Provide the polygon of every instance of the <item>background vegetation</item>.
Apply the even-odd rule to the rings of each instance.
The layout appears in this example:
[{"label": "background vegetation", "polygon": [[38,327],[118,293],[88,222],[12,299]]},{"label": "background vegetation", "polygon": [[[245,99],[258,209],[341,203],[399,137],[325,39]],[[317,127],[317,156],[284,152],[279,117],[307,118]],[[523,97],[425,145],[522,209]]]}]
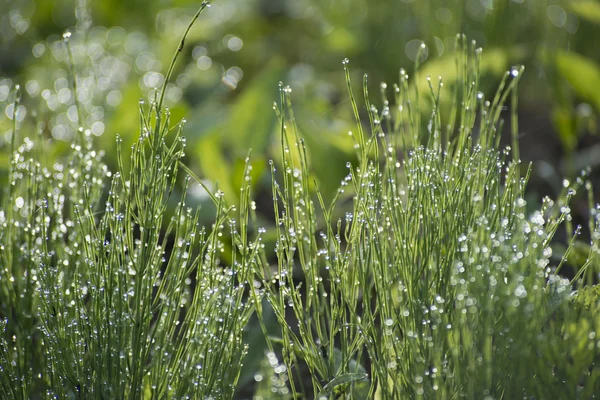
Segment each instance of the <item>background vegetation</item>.
[{"label": "background vegetation", "polygon": [[[600,56],[594,45],[600,38],[600,4],[591,0],[566,1],[422,0],[383,1],[349,0],[252,0],[244,1],[224,0],[215,2],[188,38],[184,55],[168,93],[168,104],[174,117],[187,117],[188,163],[209,182],[219,181],[224,190],[236,187],[234,178],[249,147],[264,161],[272,155],[275,120],[271,107],[280,79],[291,86],[301,130],[306,136],[313,166],[325,188],[333,188],[345,174],[343,161],[352,155],[351,142],[341,134],[350,129],[344,79],[340,71],[342,58],[352,59],[356,76],[369,71],[371,92],[377,92],[380,81],[396,81],[400,66],[411,72],[420,41],[426,42],[424,75],[443,75],[447,83],[452,81],[454,35],[460,31],[487,49],[482,61],[483,93],[491,95],[504,71],[517,64],[528,65],[519,104],[524,160],[535,160],[534,189],[544,194],[560,191],[562,175],[573,176],[587,165],[595,166],[600,148],[593,145],[600,99]],[[141,96],[147,100],[164,78],[165,65],[197,3],[186,0],[115,1],[63,0],[3,0],[5,12],[0,19],[0,99],[4,112],[0,114],[0,130],[4,144],[10,127],[10,89],[19,82],[23,87],[23,108],[35,113],[39,134],[68,142],[78,124],[91,129],[102,149],[110,149],[118,132],[127,143],[132,142],[138,118],[131,108]],[[67,78],[69,68],[61,33],[71,29],[72,56],[78,76],[84,124],[78,123]],[[112,151],[105,160],[112,169],[117,165]],[[193,189],[198,201],[206,200],[199,189]],[[237,190],[225,190],[233,198]]]}]

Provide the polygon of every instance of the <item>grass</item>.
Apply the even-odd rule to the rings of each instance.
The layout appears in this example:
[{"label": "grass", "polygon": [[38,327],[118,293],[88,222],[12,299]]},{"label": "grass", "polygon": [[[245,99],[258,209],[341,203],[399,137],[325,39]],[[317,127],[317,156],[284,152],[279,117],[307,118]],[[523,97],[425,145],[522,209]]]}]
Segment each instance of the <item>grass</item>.
[{"label": "grass", "polygon": [[[516,90],[523,68],[507,71],[495,97],[488,102],[478,90],[481,51],[458,35],[456,45],[457,84],[449,88],[428,78],[432,95],[422,98],[403,70],[395,86],[381,85],[381,110],[372,104],[364,82],[366,116],[353,94],[348,61],[344,61],[351,106],[354,111],[356,164],[348,163],[348,173],[332,202],[326,202],[310,176],[310,154],[296,126],[289,88],[282,85],[276,111],[280,120],[281,163],[271,162],[275,241],[274,253],[268,250],[251,195],[251,159],[246,160],[239,204],[227,205],[221,191],[209,192],[216,210],[212,226],[199,225],[200,210],[187,208],[184,194],[190,179],[203,183],[182,161],[185,152],[184,123],[173,123],[162,102],[164,90],[148,105],[140,103],[140,132],[128,162],[121,157],[122,142],[117,138],[118,172],[104,166],[87,130],[81,129],[67,161],[51,165],[45,162],[41,136],[26,137],[13,125],[10,178],[0,216],[0,313],[3,333],[0,348],[0,398],[234,398],[249,345],[244,336],[254,315],[266,340],[267,360],[254,374],[256,398],[506,398],[591,398],[600,391],[599,300],[597,286],[600,207],[593,204],[593,190],[583,174],[556,199],[544,198],[540,207],[526,203],[525,194],[530,168],[519,163]],[[571,282],[559,274],[582,234],[591,238],[586,262]],[[579,191],[589,191],[590,222],[586,228],[572,226],[569,202]],[[562,228],[572,238],[563,254],[553,258],[551,245]],[[501,147],[502,112],[508,102],[511,146]],[[451,96],[452,108],[441,109],[440,96]],[[185,43],[185,34],[169,68],[171,72]],[[184,187],[182,198],[172,198],[178,184]],[[171,218],[167,208],[171,201],[178,203]],[[422,110],[430,110],[430,119],[421,122]],[[18,110],[19,92],[15,91],[13,110]],[[277,329],[269,327],[273,313]]]},{"label": "grass", "polygon": [[[598,343],[595,337],[599,318],[573,312],[573,283],[557,275],[569,251],[557,266],[551,263],[551,242],[562,223],[570,218],[568,203],[578,188],[570,186],[558,200],[544,199],[541,209],[528,208],[524,199],[529,168],[522,169],[518,157],[516,106],[516,88],[523,69],[508,71],[493,101],[486,101],[477,90],[479,49],[470,49],[460,36],[457,44],[462,86],[457,88],[451,116],[441,116],[438,107],[441,86],[431,90],[432,111],[426,136],[419,127],[419,100],[412,99],[406,74],[401,73],[392,105],[384,98],[381,112],[370,104],[367,92],[364,97],[370,124],[369,134],[364,131],[349,79],[350,96],[357,122],[356,142],[359,164],[348,165],[349,174],[340,187],[340,195],[349,186],[352,193],[352,209],[342,220],[332,218],[336,204],[313,203],[306,174],[306,150],[295,129],[288,94],[283,89],[282,140],[285,160],[282,186],[274,183],[278,228],[276,285],[270,285],[263,276],[266,294],[281,326],[281,338],[271,342],[279,345],[292,377],[300,364],[306,364],[312,388],[296,388],[293,378],[290,382],[292,394],[316,393],[315,399],[345,396],[352,398],[553,398],[590,398],[598,389]],[[511,98],[512,149],[500,150],[499,117],[506,99]],[[296,283],[296,268],[302,271],[302,287]],[[598,255],[595,250],[588,255],[588,267]],[[412,145],[397,143],[408,136]],[[591,274],[591,268],[584,267],[579,274]],[[569,234],[580,235],[581,226]],[[597,233],[596,221],[589,228]]]}]

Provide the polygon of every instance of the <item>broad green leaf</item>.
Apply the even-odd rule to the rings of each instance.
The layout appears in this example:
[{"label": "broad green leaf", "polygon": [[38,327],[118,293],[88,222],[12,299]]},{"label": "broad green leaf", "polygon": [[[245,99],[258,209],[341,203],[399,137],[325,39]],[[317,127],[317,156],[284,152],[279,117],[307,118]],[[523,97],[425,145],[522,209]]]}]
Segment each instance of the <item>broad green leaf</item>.
[{"label": "broad green leaf", "polygon": [[364,40],[351,29],[344,28],[343,26],[339,26],[324,37],[324,44],[330,51],[342,54],[352,54],[358,52],[364,44]]},{"label": "broad green leaf", "polygon": [[[0,150],[0,187],[6,188],[8,183],[8,179],[9,165],[10,161],[9,152],[7,148],[5,148]],[[0,194],[0,200],[4,194],[3,190]]]},{"label": "broad green leaf", "polygon": [[[368,379],[364,379],[359,382],[354,383],[351,389],[351,393],[345,392],[352,395],[352,398],[358,400],[367,399],[369,391],[370,383]],[[347,370],[353,373],[363,374],[367,375],[367,372],[363,365],[361,365],[354,357],[347,362]],[[335,347],[333,351],[334,355],[334,363],[336,371],[340,371],[343,366],[344,361],[342,352],[339,348]],[[334,391],[337,392],[339,388]]]},{"label": "broad green leaf", "polygon": [[248,154],[248,150],[252,150],[253,158],[252,178],[255,183],[266,167],[265,151],[268,146],[275,127],[276,118],[272,108],[272,101],[277,98],[277,85],[284,71],[283,64],[280,60],[275,59],[266,67],[265,71],[249,84],[232,105],[225,113],[219,113],[222,121],[208,123],[209,130],[203,129],[203,118],[192,118],[193,131],[199,138],[194,148],[194,157],[201,168],[204,177],[219,182],[219,186],[225,193],[225,197],[230,204],[236,204],[239,199],[239,192],[243,171],[244,160]]},{"label": "broad green leaf", "polygon": [[224,125],[223,138],[231,147],[237,156],[245,157],[250,148],[255,156],[262,154],[269,144],[276,122],[276,117],[272,107],[274,102],[278,97],[278,82],[282,79],[285,68],[282,61],[276,58],[266,65],[264,71],[247,86],[231,108],[228,122]]},{"label": "broad green leaf", "polygon": [[558,72],[566,79],[576,92],[580,96],[596,107],[600,111],[600,66],[592,60],[574,52],[559,51],[556,55],[556,64]]},{"label": "broad green leaf", "polygon": [[194,109],[186,118],[187,122],[184,129],[184,136],[186,136],[189,142],[193,142],[194,143],[203,137],[214,133],[218,130],[222,130],[225,124],[224,121],[227,121],[229,113],[229,107],[225,106],[219,102],[204,102],[201,106]]},{"label": "broad green leaf", "polygon": [[[354,359],[348,360],[348,370],[357,373],[361,373],[366,374],[366,369]],[[334,362],[336,371],[339,371],[342,367],[343,360],[343,356],[342,352],[339,348],[335,347],[333,353],[334,351]]]},{"label": "broad green leaf", "polygon": [[225,199],[231,204],[237,204],[239,188],[235,190],[232,184],[232,175],[230,165],[230,161],[224,157],[220,139],[217,131],[213,133],[203,137],[198,143],[196,147],[196,153],[195,158],[201,169],[203,177],[207,178],[215,183],[225,194]]},{"label": "broad green leaf", "polygon": [[323,134],[316,137],[316,135],[308,134],[304,135],[308,150],[309,158],[310,168],[314,175],[313,179],[317,180],[321,192],[324,198],[327,203],[332,200],[339,187],[341,182],[349,171],[346,166],[346,162],[355,160],[354,154],[343,149],[336,140],[334,135]]},{"label": "broad green leaf", "polygon": [[321,392],[315,396],[315,400],[327,399],[331,395],[332,395],[337,387],[341,385],[354,383],[362,380],[368,378],[368,375],[364,373],[348,373],[337,376],[324,386]]},{"label": "broad green leaf", "polygon": [[[249,172],[249,174],[251,181],[251,188],[255,188],[259,180],[259,179],[266,170],[267,163],[265,157],[260,157],[256,158],[252,158],[250,164],[252,168]],[[233,162],[232,175],[232,187],[239,189],[244,185],[244,171],[246,163],[245,160],[246,159],[238,158]]]},{"label": "broad green leaf", "polygon": [[569,5],[570,10],[575,14],[580,17],[593,23],[600,24],[600,4],[596,1],[571,1]]},{"label": "broad green leaf", "polygon": [[555,110],[552,114],[552,120],[562,144],[563,148],[570,152],[574,151],[576,148],[578,140],[578,136],[573,117],[572,112],[570,108],[561,108]]}]

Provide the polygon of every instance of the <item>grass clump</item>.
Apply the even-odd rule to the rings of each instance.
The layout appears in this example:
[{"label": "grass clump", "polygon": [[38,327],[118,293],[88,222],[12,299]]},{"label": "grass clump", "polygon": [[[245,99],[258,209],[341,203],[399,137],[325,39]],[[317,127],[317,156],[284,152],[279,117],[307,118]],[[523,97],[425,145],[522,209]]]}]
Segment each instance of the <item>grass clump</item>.
[{"label": "grass clump", "polygon": [[[220,236],[234,227],[228,222],[234,208],[226,207],[217,193],[214,197],[218,205],[213,226],[207,229],[198,225],[199,211],[185,206],[185,190],[170,220],[164,221],[185,149],[185,139],[180,136],[183,122],[172,127],[168,111],[161,107],[160,97],[148,107],[140,105],[140,139],[133,144],[127,173],[123,163],[114,175],[100,162],[101,155],[93,150],[89,132],[81,131],[78,143],[73,145],[70,159],[65,164],[43,165],[43,143],[26,138],[12,158],[10,186],[3,209],[0,236],[3,269],[0,273],[0,291],[2,298],[3,340],[0,349],[0,397],[16,399],[37,396],[44,398],[228,398],[233,396],[246,348],[242,342],[242,331],[251,313],[250,303],[244,302],[245,282],[250,271],[246,265],[220,266],[220,253],[225,250]],[[121,141],[117,138],[117,151],[120,160]]]},{"label": "grass clump", "polygon": [[[341,218],[334,218],[337,199],[331,204],[313,201],[309,189],[306,149],[295,128],[287,90],[282,90],[281,126],[284,160],[282,183],[273,185],[277,215],[277,272],[272,285],[264,278],[267,296],[281,325],[281,337],[271,342],[280,347],[291,376],[298,377],[305,367],[312,387],[302,387],[302,378],[289,380],[292,394],[314,393],[315,398],[591,398],[599,389],[599,343],[595,335],[600,325],[597,314],[573,312],[574,283],[558,275],[569,251],[557,265],[552,262],[552,241],[563,221],[574,239],[581,233],[581,226],[571,232],[569,203],[583,177],[555,201],[545,197],[540,209],[526,206],[525,191],[530,168],[520,165],[517,139],[516,88],[523,69],[507,72],[493,101],[487,101],[477,89],[480,49],[470,49],[459,36],[457,66],[461,78],[448,116],[438,107],[442,84],[436,90],[431,83],[431,116],[424,131],[418,118],[426,100],[415,98],[404,72],[393,89],[393,104],[386,99],[387,85],[382,85],[383,107],[380,111],[370,104],[365,77],[365,100],[370,130],[364,131],[348,77],[350,96],[357,122],[356,147],[359,162],[349,168],[338,194],[352,192],[352,208]],[[512,148],[500,149],[501,114],[508,98],[511,108]],[[590,275],[597,256],[598,220],[591,221],[592,247],[580,274]],[[301,270],[301,285],[296,283]]]},{"label": "grass clump", "polygon": [[[1,398],[233,398],[247,349],[243,334],[254,312],[267,340],[267,374],[278,387],[260,384],[256,393],[285,398],[589,398],[600,391],[598,293],[595,286],[581,286],[595,280],[600,232],[597,211],[589,222],[590,250],[585,264],[571,282],[558,275],[583,228],[572,229],[569,202],[586,180],[583,175],[556,200],[544,199],[540,209],[529,205],[524,197],[530,168],[519,163],[516,86],[523,70],[516,68],[506,74],[494,99],[488,102],[478,90],[480,51],[457,37],[457,85],[451,89],[452,109],[441,109],[442,84],[430,84],[431,98],[420,98],[403,70],[390,103],[383,83],[381,111],[371,104],[364,82],[367,116],[361,115],[352,90],[347,61],[344,65],[357,127],[353,134],[358,163],[348,165],[348,172],[334,200],[328,204],[310,179],[309,152],[296,128],[288,88],[282,86],[279,113],[282,165],[271,164],[276,239],[274,255],[267,252],[250,192],[250,161],[246,162],[239,206],[226,205],[222,192],[209,193],[217,208],[212,227],[199,226],[199,213],[185,206],[186,179],[172,219],[165,216],[181,171],[202,183],[182,162],[185,146],[183,123],[172,124],[162,102],[164,91],[147,107],[140,103],[140,135],[125,166],[117,139],[118,172],[109,172],[93,148],[88,131],[81,130],[68,161],[45,166],[40,137],[24,138],[11,157],[9,184],[0,216],[2,338],[0,345],[0,394]],[[552,258],[551,244],[562,225],[573,238],[563,257]],[[511,147],[501,150],[501,114],[510,99]],[[184,35],[167,75],[167,82],[184,44]],[[268,314],[274,312],[278,332],[269,329]],[[422,111],[428,108],[432,117],[421,123]],[[11,143],[16,143],[17,131],[15,124]]]}]

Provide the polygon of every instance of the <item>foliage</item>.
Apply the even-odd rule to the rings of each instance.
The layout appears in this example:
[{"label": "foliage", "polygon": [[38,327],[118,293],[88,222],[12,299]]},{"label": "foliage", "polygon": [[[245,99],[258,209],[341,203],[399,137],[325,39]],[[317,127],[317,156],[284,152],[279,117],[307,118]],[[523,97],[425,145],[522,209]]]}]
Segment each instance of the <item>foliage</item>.
[{"label": "foliage", "polygon": [[[411,80],[403,69],[396,85],[380,84],[381,107],[372,104],[366,74],[363,81],[364,109],[357,104],[347,58],[343,63],[354,127],[344,139],[302,135],[291,105],[292,87],[280,84],[274,119],[247,116],[268,99],[260,89],[285,69],[275,59],[258,84],[223,114],[236,117],[210,123],[212,130],[190,147],[182,134],[185,122],[174,123],[177,113],[170,83],[179,77],[176,62],[184,53],[191,26],[209,4],[205,2],[186,29],[162,81],[138,105],[138,134],[131,149],[117,136],[114,170],[105,165],[93,139],[94,129],[75,129],[94,99],[70,99],[73,142],[63,162],[45,154],[58,141],[38,134],[31,116],[25,118],[20,87],[10,93],[11,107],[6,107],[11,125],[8,181],[0,214],[0,330],[0,397],[5,398],[231,398],[249,390],[259,398],[520,398],[590,398],[600,390],[600,353],[597,280],[600,233],[600,206],[594,206],[592,185],[585,174],[564,183],[564,190],[554,199],[544,198],[539,208],[525,199],[531,168],[520,161],[517,87],[524,70],[515,66],[503,75],[497,93],[488,100],[480,85],[487,82],[481,49],[461,35],[455,37],[455,63],[450,82],[432,80],[419,65],[428,47],[418,46]],[[77,35],[65,34],[62,52],[70,71],[58,87],[77,93],[83,82],[77,71]],[[588,244],[579,239],[585,228],[572,226],[571,201],[583,187],[588,193]],[[254,199],[267,168],[270,172],[272,219],[260,212]],[[211,153],[212,145],[231,153],[236,144],[260,150],[256,161],[233,150],[234,164],[228,165],[222,152]],[[212,189],[186,162],[198,155],[207,175],[224,183]],[[194,183],[208,200],[200,208],[186,206],[187,191]],[[261,331],[265,341],[265,359],[250,348],[251,326]],[[501,146],[502,110],[508,105],[511,146]],[[268,134],[278,129],[278,156],[266,163],[262,151],[272,151]],[[561,276],[568,257],[582,260],[572,280]],[[558,256],[552,254],[562,227],[571,238]],[[219,135],[222,124],[233,130],[246,125],[237,137],[222,140]],[[326,169],[345,168],[339,188]],[[102,90],[97,79],[88,90]],[[59,106],[48,114],[66,112]]]},{"label": "foliage", "polygon": [[[334,184],[345,176],[344,168],[318,164],[323,152],[344,160],[352,157],[350,139],[339,134],[351,129],[343,82],[338,73],[339,60],[347,57],[371,75],[370,91],[376,91],[378,82],[396,80],[399,65],[413,64],[421,41],[428,45],[421,57],[432,64],[432,76],[444,75],[447,86],[452,84],[454,34],[462,32],[488,49],[482,60],[483,83],[480,90],[490,97],[506,69],[515,64],[527,64],[533,72],[523,78],[524,95],[521,100],[521,112],[542,117],[549,142],[563,147],[555,159],[546,160],[561,170],[554,176],[574,178],[581,168],[597,160],[580,149],[587,136],[596,132],[598,109],[593,70],[585,66],[600,63],[594,44],[600,39],[598,25],[599,3],[587,0],[493,1],[402,0],[394,3],[359,0],[320,1],[316,0],[218,0],[187,40],[185,54],[171,82],[166,101],[175,120],[188,116],[188,148],[213,155],[227,164],[244,163],[250,131],[260,143],[254,147],[254,158],[264,163],[279,156],[272,129],[276,121],[269,106],[276,93],[273,81],[284,80],[294,89],[295,106],[309,154],[309,160],[326,198],[334,196]],[[38,115],[26,129],[37,129],[44,137],[70,141],[79,125],[102,137],[97,146],[106,152],[104,160],[113,171],[118,163],[111,150],[117,133],[124,139],[124,153],[135,140],[137,117],[136,103],[141,94],[147,102],[164,80],[165,60],[186,26],[187,16],[196,5],[195,1],[85,0],[11,0],[1,18],[0,40],[7,50],[0,55],[0,103],[17,81],[23,83],[23,108]],[[240,176],[230,167],[218,172],[203,158],[190,156],[185,161],[212,186],[236,187]],[[73,112],[73,96],[66,85],[69,69],[60,33],[71,28],[74,68],[79,79],[80,119]],[[0,114],[0,134],[5,134],[4,151],[9,143],[10,111]],[[207,198],[191,190],[189,202],[207,204]],[[552,187],[560,186],[560,179],[538,175],[535,169],[533,177],[549,181]],[[69,145],[55,146],[53,157],[66,154]],[[538,125],[524,118],[525,132],[533,131]],[[235,201],[234,190],[227,190],[228,200]],[[537,161],[539,157],[526,152],[523,157]],[[258,103],[253,107],[246,107],[249,98]],[[588,85],[573,84],[575,77]],[[425,96],[429,88],[419,83]],[[269,187],[256,182],[265,191]]]},{"label": "foliage", "polygon": [[[455,93],[450,125],[441,125],[438,104],[441,86],[431,86],[432,111],[425,136],[419,126],[418,102],[412,102],[406,75],[394,89],[394,104],[384,99],[380,112],[370,104],[365,81],[365,100],[370,120],[370,133],[362,129],[351,87],[350,96],[358,124],[354,134],[359,162],[348,166],[349,172],[338,193],[353,192],[353,208],[342,220],[331,217],[336,204],[314,203],[307,189],[305,146],[296,131],[287,93],[282,96],[282,152],[287,155],[280,185],[274,182],[273,191],[276,196],[278,269],[274,276],[263,276],[264,291],[281,324],[281,339],[272,341],[273,346],[279,344],[289,371],[298,379],[289,381],[292,393],[316,393],[315,399],[343,395],[352,398],[448,398],[460,396],[471,398],[587,398],[600,389],[596,332],[600,322],[595,311],[583,307],[576,313],[570,306],[572,283],[556,275],[573,247],[573,241],[558,266],[550,264],[550,244],[563,220],[570,220],[569,200],[577,192],[574,186],[556,200],[545,198],[540,210],[526,210],[525,191],[530,169],[522,176],[518,152],[515,91],[522,70],[514,69],[506,75],[494,100],[488,101],[477,91],[479,50],[471,57],[464,44],[458,67],[461,85]],[[513,149],[499,150],[499,114],[508,96],[512,97]],[[299,366],[306,365],[312,388],[302,387]],[[598,256],[597,239],[593,240],[587,265]],[[401,144],[408,135],[417,146]],[[598,229],[594,222],[591,226],[596,237]],[[388,85],[381,85],[384,96]]]},{"label": "foliage", "polygon": [[[230,398],[234,393],[246,347],[242,342],[242,331],[253,309],[244,298],[252,257],[245,257],[246,263],[225,267],[219,262],[223,246],[219,237],[234,226],[228,223],[232,211],[219,200],[212,230],[198,224],[199,209],[195,211],[185,205],[185,189],[165,232],[161,232],[162,221],[175,185],[186,141],[180,135],[183,124],[171,126],[170,116],[159,99],[148,107],[140,106],[140,137],[132,149],[128,173],[122,165],[114,175],[100,161],[101,154],[93,150],[90,131],[80,132],[67,164],[42,165],[42,143],[26,138],[11,160],[8,201],[3,208],[0,236],[3,268],[0,276],[3,328],[0,394],[2,398],[29,398],[33,395],[64,398],[208,398]],[[170,136],[174,144],[166,146],[166,136]],[[122,142],[117,139],[118,160]],[[105,199],[103,189],[108,184],[110,188]]]}]

